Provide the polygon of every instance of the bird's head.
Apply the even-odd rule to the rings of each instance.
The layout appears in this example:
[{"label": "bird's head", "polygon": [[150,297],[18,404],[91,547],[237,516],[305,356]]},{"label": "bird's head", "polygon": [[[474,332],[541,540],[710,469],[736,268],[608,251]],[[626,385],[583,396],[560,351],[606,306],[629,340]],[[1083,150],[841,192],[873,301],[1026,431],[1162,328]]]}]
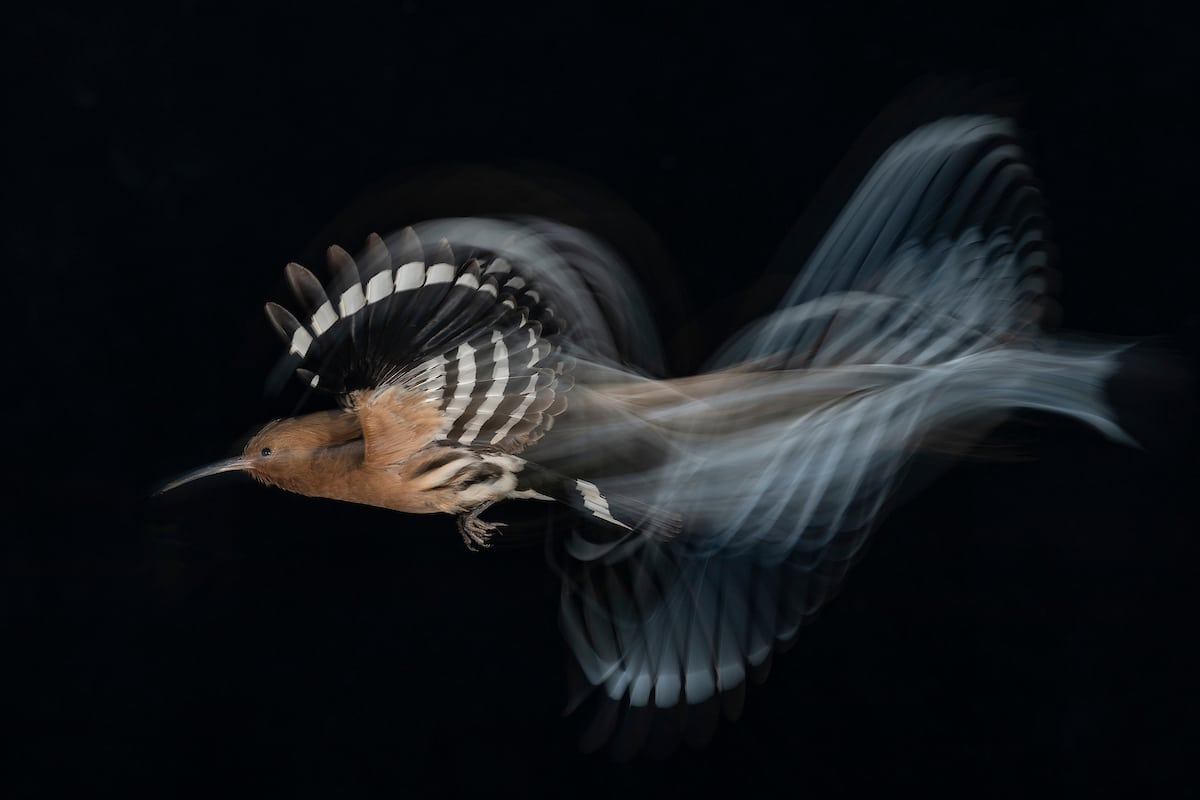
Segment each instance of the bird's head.
[{"label": "bird's head", "polygon": [[338,462],[350,462],[362,454],[349,451],[355,443],[361,443],[361,429],[354,414],[340,410],[318,412],[298,417],[275,420],[265,425],[250,437],[240,456],[224,460],[192,471],[170,482],[158,490],[159,494],[204,477],[232,471],[247,472],[258,481],[296,492],[311,494],[310,485]]}]

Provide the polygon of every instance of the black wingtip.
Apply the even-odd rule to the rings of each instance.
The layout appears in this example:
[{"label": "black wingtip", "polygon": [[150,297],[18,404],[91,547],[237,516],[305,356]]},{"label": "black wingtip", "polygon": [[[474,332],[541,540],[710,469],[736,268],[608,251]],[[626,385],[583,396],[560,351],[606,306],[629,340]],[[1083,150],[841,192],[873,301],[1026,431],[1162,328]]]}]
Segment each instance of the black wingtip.
[{"label": "black wingtip", "polygon": [[332,274],[336,276],[340,276],[344,273],[351,273],[357,280],[357,266],[353,257],[343,248],[336,244],[332,244],[327,248],[326,255],[327,264]]},{"label": "black wingtip", "polygon": [[375,300],[381,299],[377,294],[383,292],[391,292],[390,288],[384,288],[392,282],[386,281],[382,285],[372,282],[377,276],[383,273],[391,274],[392,266],[392,259],[391,254],[383,239],[373,232],[366,239],[365,246],[358,259],[358,269],[361,281],[368,290],[376,295]]},{"label": "black wingtip", "polygon": [[433,263],[441,263],[445,264],[456,265],[455,257],[451,246],[448,240],[444,238],[438,242],[433,254]]},{"label": "black wingtip", "polygon": [[422,244],[414,229],[410,226],[403,229],[399,235],[398,245],[394,254],[397,258],[397,264],[402,264],[416,262],[424,263],[425,259]]},{"label": "black wingtip", "polygon": [[321,283],[310,270],[296,262],[289,262],[285,268],[285,276],[290,287],[298,302],[311,311],[315,310],[329,300]]},{"label": "black wingtip", "polygon": [[295,331],[302,326],[286,308],[274,302],[267,302],[263,307],[268,319],[282,340],[286,343],[291,343]]}]

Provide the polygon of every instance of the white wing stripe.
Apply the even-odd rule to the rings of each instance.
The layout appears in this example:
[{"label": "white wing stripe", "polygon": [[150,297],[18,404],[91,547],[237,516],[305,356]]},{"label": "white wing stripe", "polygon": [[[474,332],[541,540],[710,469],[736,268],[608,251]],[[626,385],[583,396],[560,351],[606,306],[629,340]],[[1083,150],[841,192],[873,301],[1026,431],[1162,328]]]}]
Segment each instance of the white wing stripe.
[{"label": "white wing stripe", "polygon": [[395,293],[418,289],[422,284],[425,272],[425,265],[420,262],[409,262],[398,268],[396,272],[395,283]]},{"label": "white wing stripe", "polygon": [[508,422],[497,431],[490,441],[491,444],[495,444],[501,441],[516,424],[519,420],[523,419],[525,412],[533,402],[536,396],[536,385],[539,375],[532,375],[524,392],[525,396],[521,404],[513,411]]},{"label": "white wing stripe", "polygon": [[476,370],[473,347],[465,343],[459,346],[456,355],[458,367],[458,373],[454,396],[445,410],[446,420],[452,424],[465,409],[470,400],[472,390],[475,384]]},{"label": "white wing stripe", "polygon": [[309,347],[313,341],[313,337],[302,327],[297,327],[293,334],[289,350],[290,353],[296,354],[303,358],[307,353]]},{"label": "white wing stripe", "polygon": [[493,353],[493,383],[488,392],[487,398],[478,408],[469,424],[464,428],[463,441],[473,441],[485,422],[489,419],[504,397],[509,373],[507,365],[508,353],[503,341],[503,336],[499,331],[495,331],[491,337],[494,344]]},{"label": "white wing stripe", "polygon": [[338,316],[334,311],[331,302],[327,300],[320,307],[312,317],[311,322],[311,326],[314,334],[318,337],[328,330],[332,325],[338,321]]},{"label": "white wing stripe", "polygon": [[425,286],[447,283],[453,280],[455,269],[453,265],[446,263],[437,263],[430,267],[426,275]]},{"label": "white wing stripe", "polygon": [[361,283],[355,283],[343,293],[340,299],[339,304],[340,315],[344,318],[349,317],[364,307],[365,301],[363,290]]},{"label": "white wing stripe", "polygon": [[391,271],[384,271],[378,273],[369,280],[366,289],[366,303],[371,304],[377,302],[387,297],[393,290],[394,283]]}]

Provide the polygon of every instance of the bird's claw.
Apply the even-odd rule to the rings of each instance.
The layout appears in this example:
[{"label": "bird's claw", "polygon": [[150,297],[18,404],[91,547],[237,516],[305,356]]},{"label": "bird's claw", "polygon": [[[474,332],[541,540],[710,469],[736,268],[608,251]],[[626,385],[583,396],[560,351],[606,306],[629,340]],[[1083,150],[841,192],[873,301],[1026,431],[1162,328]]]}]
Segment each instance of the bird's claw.
[{"label": "bird's claw", "polygon": [[479,507],[467,514],[459,515],[458,520],[460,533],[467,548],[472,551],[476,551],[490,547],[492,538],[497,532],[499,528],[504,527],[504,523],[489,523],[478,517],[491,503]]}]

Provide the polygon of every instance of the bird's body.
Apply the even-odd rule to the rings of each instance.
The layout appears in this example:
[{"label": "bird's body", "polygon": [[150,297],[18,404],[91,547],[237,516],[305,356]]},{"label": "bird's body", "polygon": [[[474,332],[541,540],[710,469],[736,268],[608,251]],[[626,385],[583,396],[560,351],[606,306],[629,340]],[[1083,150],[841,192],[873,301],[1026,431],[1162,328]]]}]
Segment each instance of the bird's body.
[{"label": "bird's body", "polygon": [[[444,239],[427,258],[419,237],[410,228],[399,235],[391,249],[377,235],[369,238],[364,276],[355,260],[339,247],[329,248],[329,262],[336,278],[329,291],[304,267],[291,263],[286,274],[309,322],[304,326],[284,307],[268,303],[267,311],[306,382],[337,394],[341,408],[271,422],[250,439],[241,457],[220,467],[245,469],[261,481],[297,493],[414,513],[455,514],[464,539],[470,547],[487,546],[497,527],[479,517],[491,504],[508,499],[558,500],[585,511],[597,523],[628,533],[637,521],[616,519],[607,499],[590,482],[572,479],[526,462],[518,454],[540,439],[566,407],[566,393],[571,388],[570,362],[557,347],[553,311],[504,258],[456,260]],[[648,527],[665,534],[678,525],[672,514],[647,516]]]},{"label": "bird's body", "polygon": [[[1047,269],[1039,194],[1003,119],[980,117],[942,120],[913,132],[884,156],[812,256],[778,310],[736,337],[703,373],[666,381],[630,365],[628,353],[652,348],[636,294],[612,253],[583,233],[548,221],[444,220],[424,223],[385,239],[373,235],[357,260],[336,246],[328,251],[332,278],[325,286],[298,264],[286,269],[300,314],[269,303],[268,316],[288,347],[289,371],[337,398],[341,408],[270,423],[252,438],[241,456],[196,474],[239,469],[286,490],[413,513],[452,513],[469,545],[486,545],[496,530],[479,516],[496,502],[512,499],[555,501],[574,509],[576,522],[557,533],[564,632],[583,674],[612,703],[630,709],[704,709],[738,689],[828,596],[859,549],[913,454],[922,450],[960,452],[1013,409],[1032,408],[1071,416],[1118,440],[1125,440],[1102,391],[1122,348],[1058,340],[1042,331]],[[616,718],[601,716],[600,739],[610,734]]]},{"label": "bird's body", "polygon": [[463,529],[469,543],[484,545],[492,528],[477,520],[477,513],[496,501],[533,494],[517,492],[517,475],[526,465],[520,457],[492,448],[463,446],[437,437],[444,426],[441,417],[421,395],[391,387],[377,392],[356,392],[355,404],[344,410],[318,412],[270,424],[250,439],[242,458],[253,465],[250,473],[261,481],[300,494],[374,506],[414,514],[443,513],[463,516]]}]

